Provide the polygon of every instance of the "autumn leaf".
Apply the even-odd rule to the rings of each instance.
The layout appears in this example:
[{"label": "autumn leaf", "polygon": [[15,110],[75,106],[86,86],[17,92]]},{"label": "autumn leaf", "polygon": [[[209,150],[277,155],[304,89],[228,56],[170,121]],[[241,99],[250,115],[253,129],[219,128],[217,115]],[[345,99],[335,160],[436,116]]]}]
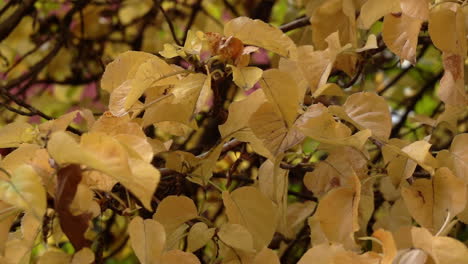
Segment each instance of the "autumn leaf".
[{"label": "autumn leaf", "polygon": [[455,263],[461,263],[465,262],[468,257],[468,248],[461,242],[455,239],[450,237],[440,236],[433,236],[426,228],[413,227],[411,231],[413,243],[415,247],[423,249],[426,252],[433,258],[436,263],[444,264]]},{"label": "autumn leaf", "polygon": [[168,196],[159,204],[155,214],[153,215],[153,219],[157,221],[164,226],[167,234],[170,235],[177,227],[190,220],[197,217],[198,215],[197,209],[195,205],[192,200],[187,197],[183,196]]},{"label": "autumn leaf", "polygon": [[198,222],[192,226],[188,234],[187,239],[187,251],[192,252],[193,252],[203,247],[211,240],[215,233],[215,229],[213,228],[209,228],[206,224],[202,222]]},{"label": "autumn leaf", "polygon": [[160,263],[161,258],[163,253],[166,240],[166,235],[164,227],[160,223],[156,221],[151,219],[146,219],[144,220],[138,216],[133,218],[128,227],[128,232],[130,237],[130,241],[133,249],[140,262],[143,264],[155,264]]},{"label": "autumn leaf", "polygon": [[150,202],[152,196],[159,181],[160,176],[159,171],[149,164],[141,160],[130,158],[124,147],[115,139],[109,136],[99,132],[83,134],[80,144],[75,141],[70,135],[65,132],[56,132],[51,137],[48,144],[48,149],[50,154],[58,164],[66,164],[75,163],[85,165],[104,173],[120,182],[138,197],[142,202],[146,208],[151,209]]},{"label": "autumn leaf", "polygon": [[276,223],[277,213],[270,200],[263,195],[258,189],[249,186],[236,189],[231,193],[223,192],[222,196],[223,202],[226,208],[226,213],[231,224],[239,224],[246,228],[253,237],[254,249],[259,250],[270,243],[276,228]]},{"label": "autumn leaf", "polygon": [[372,131],[372,135],[380,140],[387,141],[390,135],[392,125],[391,122],[390,112],[387,104],[383,98],[374,93],[360,92],[362,93],[356,93],[348,97],[346,101],[342,107],[336,106],[330,106],[329,108],[332,113],[356,126],[359,130],[369,129]]},{"label": "autumn leaf", "polygon": [[70,240],[76,250],[80,250],[91,246],[91,241],[85,238],[85,233],[89,226],[89,223],[92,217],[92,213],[84,213],[77,215],[72,214],[70,207],[77,192],[78,185],[82,178],[81,169],[79,165],[75,164],[72,164],[60,169],[57,173],[57,184],[55,205],[55,209],[59,215],[61,228]]},{"label": "autumn leaf", "polygon": [[[8,172],[7,179],[0,179],[0,200],[7,203],[15,206],[20,209],[30,212],[38,221],[41,221],[47,208],[46,193],[42,183],[41,179],[35,170],[30,165],[22,164],[10,172]],[[2,174],[6,174],[6,170],[2,170]]]},{"label": "autumn leaf", "polygon": [[438,169],[432,179],[417,179],[412,185],[402,188],[402,196],[412,216],[419,224],[435,233],[440,229],[445,221],[449,221],[464,209],[466,205],[466,190],[463,179],[456,178],[449,169],[443,167]]},{"label": "autumn leaf", "polygon": [[400,15],[389,14],[384,17],[383,32],[383,39],[388,48],[393,52],[400,57],[400,60],[409,60],[414,66],[416,63],[416,50],[418,42],[418,37],[421,25],[423,21],[417,18],[410,17],[404,13]]},{"label": "autumn leaf", "polygon": [[224,35],[236,37],[246,44],[258,46],[266,49],[285,57],[289,57],[295,59],[297,56],[296,46],[292,40],[279,29],[272,26],[260,20],[255,20],[245,17],[238,17],[228,22],[224,27]]}]

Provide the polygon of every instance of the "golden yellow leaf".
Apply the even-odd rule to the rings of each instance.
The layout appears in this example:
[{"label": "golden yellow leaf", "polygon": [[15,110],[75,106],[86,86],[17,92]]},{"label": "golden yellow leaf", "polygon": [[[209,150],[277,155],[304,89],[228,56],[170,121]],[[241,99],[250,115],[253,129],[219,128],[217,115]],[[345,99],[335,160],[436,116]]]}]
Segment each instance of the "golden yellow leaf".
[{"label": "golden yellow leaf", "polygon": [[[165,89],[151,89],[147,91],[146,96],[145,104],[147,108],[144,114],[143,119],[142,126],[145,127],[152,124],[160,123],[164,121],[170,121],[177,122],[184,125],[188,126],[192,128],[197,128],[197,124],[193,118],[193,113],[194,109],[191,105],[183,103],[173,104],[171,101],[175,99],[173,94],[162,95]],[[174,130],[175,125],[169,126]]]},{"label": "golden yellow leaf", "polygon": [[[352,47],[357,48],[356,19],[356,12],[353,0],[332,0],[330,1],[324,1],[313,13],[310,19],[312,31],[312,37],[314,45],[317,50],[324,50],[328,44],[328,49],[330,49],[329,37],[335,34],[340,46]],[[354,75],[356,68],[357,56],[354,54],[349,53],[345,54],[335,54],[330,56],[332,63],[328,66],[331,68],[336,57],[337,61],[335,67],[343,71],[350,76]],[[326,79],[319,85],[320,86],[326,83]],[[329,22],[333,20],[333,24]]]},{"label": "golden yellow leaf", "polygon": [[361,8],[359,17],[357,21],[358,27],[362,29],[369,29],[377,20],[386,15],[390,13],[397,13],[401,11],[400,2],[401,0],[367,0]]},{"label": "golden yellow leaf", "polygon": [[248,127],[248,121],[250,117],[259,107],[266,99],[263,90],[259,89],[242,100],[231,103],[229,107],[229,114],[227,119],[225,123],[219,126],[219,130],[223,138],[230,136],[237,131],[243,130]]},{"label": "golden yellow leaf", "polygon": [[284,225],[282,229],[278,231],[288,238],[293,239],[297,234],[303,226],[305,221],[314,211],[317,205],[317,203],[310,201],[303,202],[298,202],[287,205],[286,218],[286,225]]},{"label": "golden yellow leaf", "polygon": [[272,103],[277,110],[278,113],[285,122],[288,127],[291,127],[297,115],[297,111],[298,107],[301,102],[299,101],[301,97],[297,86],[293,78],[288,74],[279,70],[275,69],[271,69],[264,72],[260,82],[262,88],[268,101]]},{"label": "golden yellow leaf", "polygon": [[427,21],[429,18],[429,1],[427,0],[400,0],[400,4],[403,15],[404,14],[411,17],[419,19],[423,21]]},{"label": "golden yellow leaf", "polygon": [[137,216],[130,223],[128,227],[128,232],[130,237],[130,241],[133,249],[140,262],[143,264],[159,264],[164,248],[166,240],[166,233],[164,229],[163,225],[156,221],[151,219],[147,219],[143,220],[141,217]]},{"label": "golden yellow leaf", "polygon": [[31,213],[38,221],[41,221],[47,207],[46,192],[42,184],[42,180],[31,165],[22,164],[10,172],[9,179],[5,179],[0,180],[0,200]]},{"label": "golden yellow leaf", "polygon": [[418,37],[421,25],[423,21],[418,18],[414,18],[406,15],[404,13],[399,15],[389,14],[384,17],[383,32],[382,34],[384,42],[390,50],[400,57],[400,60],[407,60],[414,65],[416,64],[416,53],[418,41]]},{"label": "golden yellow leaf", "polygon": [[206,224],[202,222],[198,222],[191,227],[187,237],[187,251],[192,252],[193,252],[205,246],[211,239],[214,235],[216,230],[214,229],[216,228],[209,228]]},{"label": "golden yellow leaf", "polygon": [[435,233],[441,228],[445,221],[449,221],[464,209],[466,205],[466,190],[464,181],[454,176],[448,168],[443,167],[438,169],[432,179],[417,179],[412,185],[402,188],[402,196],[412,216],[419,224]]},{"label": "golden yellow leaf", "polygon": [[149,53],[136,51],[128,51],[119,55],[114,61],[107,65],[104,73],[101,79],[101,88],[109,92],[109,93],[126,81],[134,78],[137,71],[140,65],[146,61],[155,57],[155,56]]},{"label": "golden yellow leaf", "polygon": [[185,252],[180,250],[174,249],[176,250],[171,250],[163,254],[161,260],[160,264],[171,264],[175,263],[180,264],[200,264],[200,262],[197,257],[193,254],[189,252]]},{"label": "golden yellow leaf", "polygon": [[18,147],[22,143],[32,143],[38,133],[35,130],[33,126],[27,123],[23,122],[15,122],[6,125],[0,129],[0,148],[7,148]]},{"label": "golden yellow leaf", "polygon": [[395,264],[425,264],[427,260],[428,256],[428,254],[424,251],[420,249],[407,249],[405,250],[400,250],[398,255],[395,260]]},{"label": "golden yellow leaf", "polygon": [[295,127],[289,127],[287,123],[278,112],[272,103],[266,102],[259,107],[255,113],[253,113],[249,120],[249,125],[256,137],[261,140],[266,149],[267,149],[276,157],[285,151],[303,140],[304,136],[300,130]]},{"label": "golden yellow leaf", "polygon": [[464,65],[465,65],[464,60],[466,56],[466,52],[459,54],[455,54],[444,52],[442,58],[444,69],[444,74],[440,81],[440,85],[439,89],[437,93],[441,101],[448,105],[464,108],[468,105],[468,96],[465,88]]},{"label": "golden yellow leaf", "polygon": [[153,219],[157,221],[163,225],[165,229],[167,234],[169,235],[182,224],[198,216],[198,212],[193,200],[185,196],[169,196],[162,200],[157,209],[155,214],[153,215]]},{"label": "golden yellow leaf", "polygon": [[141,137],[136,135],[126,134],[118,134],[113,137],[117,140],[124,146],[128,153],[129,157],[140,159],[148,163],[152,161],[154,155],[153,152],[153,148],[146,138],[147,137]]},{"label": "golden yellow leaf", "polygon": [[377,49],[378,47],[377,38],[374,34],[370,34],[368,37],[364,46],[355,50],[357,52],[361,52],[366,51],[372,49]]},{"label": "golden yellow leaf", "polygon": [[455,239],[450,237],[440,236],[433,236],[427,229],[423,228],[413,227],[411,231],[414,247],[421,248],[427,253],[434,259],[435,263],[441,264],[466,263],[468,256],[468,248],[461,242]]},{"label": "golden yellow leaf", "polygon": [[341,118],[351,123],[360,130],[369,129],[372,131],[372,135],[380,140],[387,141],[390,135],[392,125],[389,107],[384,98],[374,93],[368,92],[362,92],[356,93],[348,97],[342,108],[338,106],[333,106],[329,107],[331,112]]},{"label": "golden yellow leaf", "polygon": [[437,155],[437,159],[439,162],[440,166],[448,167],[457,177],[463,180],[468,184],[468,133],[463,133],[455,136],[452,142],[449,150],[444,150],[440,151]]},{"label": "golden yellow leaf", "polygon": [[84,248],[74,254],[71,261],[71,264],[89,264],[93,263],[95,259],[93,251],[90,251],[92,250],[88,248]]},{"label": "golden yellow leaf", "polygon": [[71,257],[70,255],[62,251],[56,249],[54,250],[50,250],[46,252],[39,258],[38,263],[39,264],[61,264],[70,263]]},{"label": "golden yellow leaf", "polygon": [[246,44],[258,46],[266,49],[285,57],[296,59],[297,55],[296,45],[292,40],[279,29],[268,24],[260,20],[255,20],[245,17],[239,17],[229,21],[224,27],[224,35],[236,37]]},{"label": "golden yellow leaf", "polygon": [[255,257],[253,261],[253,264],[262,264],[266,263],[271,264],[280,264],[280,261],[277,254],[272,250],[266,247],[264,247]]},{"label": "golden yellow leaf", "polygon": [[330,242],[341,243],[347,248],[351,249],[356,248],[356,244],[354,240],[354,233],[359,229],[358,218],[358,206],[360,198],[360,184],[356,181],[357,185],[355,188],[351,187],[342,187],[334,189],[327,193],[320,201],[318,205],[317,210],[313,217],[317,219],[326,237]]},{"label": "golden yellow leaf", "polygon": [[260,68],[256,67],[238,67],[231,65],[228,66],[232,69],[233,79],[234,83],[239,87],[242,89],[247,90],[253,87],[259,80],[262,76],[263,72]]},{"label": "golden yellow leaf", "polygon": [[364,254],[360,255],[352,251],[347,251],[342,245],[338,244],[329,244],[326,243],[322,244],[316,245],[307,251],[302,257],[297,264],[308,264],[312,263],[317,264],[379,264],[381,260],[381,256],[377,255],[372,252],[368,252]]},{"label": "golden yellow leaf", "polygon": [[318,97],[323,95],[328,96],[339,96],[341,97],[346,95],[342,89],[341,87],[334,83],[328,83],[326,84],[321,86],[313,93],[313,97],[317,98]]},{"label": "golden yellow leaf", "polygon": [[363,155],[356,150],[350,147],[337,147],[329,152],[327,158],[323,161],[318,162],[316,166],[312,172],[307,172],[303,179],[304,185],[318,197],[321,197],[333,188],[347,186],[354,186],[354,180],[353,176],[355,172],[359,178],[367,176],[367,161],[363,156]]},{"label": "golden yellow leaf", "polygon": [[[439,49],[444,52],[466,56],[466,46],[464,14],[459,4],[451,2],[444,2],[436,5],[431,9],[429,19],[429,34],[434,45]],[[451,25],[451,30],[447,30],[446,25]]]},{"label": "golden yellow leaf", "polygon": [[129,91],[125,100],[124,107],[125,111],[129,109],[147,89],[152,87],[157,86],[171,85],[177,83],[176,71],[169,65],[163,60],[155,56],[154,57],[144,62],[139,66],[134,78],[131,83],[131,87]]},{"label": "golden yellow leaf", "polygon": [[74,120],[78,113],[81,114],[82,112],[78,110],[74,110],[76,111],[73,111],[63,115],[56,119],[47,121],[48,122],[43,123],[38,126],[39,130],[43,135],[47,135],[56,131],[64,131],[73,120]]},{"label": "golden yellow leaf", "polygon": [[249,187],[242,187],[231,192],[233,193],[223,192],[222,196],[223,202],[226,208],[226,213],[229,219],[229,223],[242,225],[251,233],[254,241],[254,247],[256,250],[260,250],[269,244],[276,229],[277,212],[270,200],[266,197],[256,188],[248,186]]},{"label": "golden yellow leaf", "polygon": [[48,149],[49,153],[56,162],[60,164],[68,164],[75,163],[84,165],[104,173],[118,181],[131,191],[136,197],[140,199],[146,208],[151,209],[150,201],[153,194],[159,181],[160,175],[159,171],[150,164],[143,161],[144,160],[130,158],[126,150],[117,140],[112,137],[99,132],[90,133],[84,134],[81,138],[81,142],[79,145],[67,132],[55,132],[51,137],[48,143]]},{"label": "golden yellow leaf", "polygon": [[240,224],[236,224],[226,223],[221,226],[219,231],[218,231],[217,235],[221,241],[232,248],[247,252],[254,252],[254,243],[252,235],[244,226]]},{"label": "golden yellow leaf", "polygon": [[0,211],[4,212],[2,215],[2,221],[0,221],[0,252],[2,252],[3,253],[5,248],[5,244],[8,238],[11,226],[20,212],[14,205],[11,205],[2,201],[0,201]]},{"label": "golden yellow leaf", "polygon": [[378,239],[382,242],[383,256],[381,264],[392,264],[397,254],[397,249],[391,232],[386,231],[382,229],[379,229],[374,232],[372,236]]},{"label": "golden yellow leaf", "polygon": [[[300,98],[299,102],[302,103],[305,94],[308,89],[308,83],[306,77],[302,74],[302,70],[299,66],[298,61],[296,61],[282,57],[281,57],[279,61],[278,69],[281,71],[289,74],[291,78],[293,78],[298,87]],[[298,47],[298,52],[300,52],[301,47]]]},{"label": "golden yellow leaf", "polygon": [[297,66],[299,71],[302,72],[303,77],[307,80],[311,90],[313,92],[325,84],[327,80],[334,62],[330,58],[328,52],[324,51],[314,51],[313,47],[309,45],[304,46],[300,46],[298,49],[299,58],[298,59]]},{"label": "golden yellow leaf", "polygon": [[80,183],[78,186],[75,196],[71,204],[70,205],[69,209],[72,214],[76,216],[85,213],[91,213],[93,218],[97,216],[101,213],[101,209],[98,203],[94,199],[94,193],[89,187],[84,184]]},{"label": "golden yellow leaf", "polygon": [[212,102],[214,94],[213,93],[211,82],[211,72],[210,74],[208,67],[207,70],[207,75],[204,82],[198,97],[195,108],[194,114],[205,111],[209,111],[211,107],[209,104]]}]

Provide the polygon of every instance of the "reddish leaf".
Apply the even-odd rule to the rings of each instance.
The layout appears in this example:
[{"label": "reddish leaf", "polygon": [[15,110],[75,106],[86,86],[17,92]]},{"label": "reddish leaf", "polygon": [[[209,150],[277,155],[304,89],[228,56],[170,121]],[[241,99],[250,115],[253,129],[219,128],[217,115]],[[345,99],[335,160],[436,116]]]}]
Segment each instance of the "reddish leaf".
[{"label": "reddish leaf", "polygon": [[92,214],[89,213],[77,215],[73,215],[70,211],[70,206],[76,194],[78,185],[82,178],[80,165],[75,164],[71,164],[59,170],[57,174],[57,185],[56,192],[55,209],[59,215],[61,228],[72,244],[77,252],[78,251],[85,247],[89,247],[92,243],[86,239],[84,235],[88,227],[89,220],[91,220]]}]

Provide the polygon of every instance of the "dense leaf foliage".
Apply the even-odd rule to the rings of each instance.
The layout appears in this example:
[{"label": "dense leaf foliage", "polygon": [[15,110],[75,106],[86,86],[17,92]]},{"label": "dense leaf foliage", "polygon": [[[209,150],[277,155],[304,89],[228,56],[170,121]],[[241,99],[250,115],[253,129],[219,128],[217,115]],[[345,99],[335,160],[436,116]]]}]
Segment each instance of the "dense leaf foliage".
[{"label": "dense leaf foliage", "polygon": [[394,0],[250,1],[63,1],[1,0],[0,53],[2,62],[0,151],[0,263],[141,263],[145,264],[198,263],[222,263],[381,264],[468,263],[468,154],[466,69],[468,13],[466,1]]}]

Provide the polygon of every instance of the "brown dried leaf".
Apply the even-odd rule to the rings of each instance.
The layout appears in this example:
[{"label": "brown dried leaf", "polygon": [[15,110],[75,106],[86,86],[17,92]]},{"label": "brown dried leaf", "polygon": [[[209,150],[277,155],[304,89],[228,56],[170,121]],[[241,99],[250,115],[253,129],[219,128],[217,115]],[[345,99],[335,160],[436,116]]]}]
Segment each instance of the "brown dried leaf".
[{"label": "brown dried leaf", "polygon": [[60,169],[57,173],[57,187],[55,197],[55,208],[60,218],[60,224],[61,228],[72,244],[77,252],[83,248],[91,246],[91,242],[85,238],[85,233],[88,228],[92,215],[91,213],[83,213],[75,216],[70,210],[70,207],[77,191],[78,185],[81,181],[82,177],[80,165],[72,164]]}]

